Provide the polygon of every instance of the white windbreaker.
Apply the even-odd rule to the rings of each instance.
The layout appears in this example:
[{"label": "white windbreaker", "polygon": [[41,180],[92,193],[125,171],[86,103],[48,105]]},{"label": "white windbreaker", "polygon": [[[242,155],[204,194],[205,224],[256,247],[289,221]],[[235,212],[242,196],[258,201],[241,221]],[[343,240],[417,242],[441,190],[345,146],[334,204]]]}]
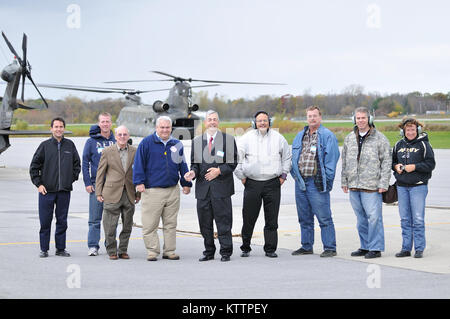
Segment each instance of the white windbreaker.
[{"label": "white windbreaker", "polygon": [[292,155],[291,148],[284,137],[274,129],[270,128],[264,136],[256,129],[250,131],[244,134],[241,138],[237,139],[237,144],[239,159],[239,163],[234,173],[239,179],[248,178],[259,181],[266,181],[290,172],[291,166],[291,159]]}]

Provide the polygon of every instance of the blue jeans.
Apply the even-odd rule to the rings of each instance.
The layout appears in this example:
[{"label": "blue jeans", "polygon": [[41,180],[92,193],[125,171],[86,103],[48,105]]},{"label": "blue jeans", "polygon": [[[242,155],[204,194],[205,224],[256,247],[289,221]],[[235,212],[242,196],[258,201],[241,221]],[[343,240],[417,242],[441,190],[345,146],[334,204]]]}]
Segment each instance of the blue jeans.
[{"label": "blue jeans", "polygon": [[301,230],[301,242],[302,248],[309,250],[313,250],[314,238],[314,215],[317,217],[321,231],[321,237],[324,249],[325,250],[329,250],[336,251],[336,240],[334,224],[332,218],[332,213],[330,207],[330,192],[319,192],[314,183],[314,178],[306,178],[305,181],[306,191],[301,190],[296,182],[295,192],[297,212]]},{"label": "blue jeans", "polygon": [[360,249],[372,251],[384,251],[385,246],[384,239],[384,229],[382,215],[382,194],[377,192],[367,193],[369,192],[350,191],[350,202],[357,218],[357,228],[360,240]]},{"label": "blue jeans", "polygon": [[101,232],[101,224],[103,208],[103,203],[99,202],[96,197],[95,192],[89,193],[89,217],[88,224],[89,228],[88,233],[88,248],[95,248],[99,249],[99,244]]},{"label": "blue jeans", "polygon": [[407,187],[397,186],[399,214],[401,219],[402,237],[403,238],[402,245],[402,251],[411,251],[414,243],[415,251],[424,251],[426,245],[425,236],[425,224],[424,220],[425,210],[425,202],[428,191],[428,185],[419,185],[421,186]]}]

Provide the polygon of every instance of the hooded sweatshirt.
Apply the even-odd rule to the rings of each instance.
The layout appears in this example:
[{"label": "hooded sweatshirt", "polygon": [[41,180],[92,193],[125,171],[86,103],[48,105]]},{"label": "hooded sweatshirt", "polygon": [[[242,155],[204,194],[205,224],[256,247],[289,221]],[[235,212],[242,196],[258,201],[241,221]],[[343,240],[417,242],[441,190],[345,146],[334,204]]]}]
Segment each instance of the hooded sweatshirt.
[{"label": "hooded sweatshirt", "polygon": [[82,169],[83,179],[85,187],[90,186],[95,184],[96,177],[97,171],[98,166],[103,149],[107,147],[116,143],[116,141],[112,130],[108,139],[102,136],[100,128],[98,125],[92,125],[89,132],[90,138],[86,142],[83,152],[82,163]]},{"label": "hooded sweatshirt", "polygon": [[[410,141],[405,137],[396,143],[393,149],[393,159],[392,168],[394,171],[394,175],[397,181],[397,185],[408,187],[427,184],[432,175],[432,171],[435,167],[435,159],[433,150],[429,142],[427,133],[422,133],[414,139]],[[395,165],[400,163],[404,165],[415,164],[415,171],[409,172],[403,171],[400,175],[394,170]]]}]

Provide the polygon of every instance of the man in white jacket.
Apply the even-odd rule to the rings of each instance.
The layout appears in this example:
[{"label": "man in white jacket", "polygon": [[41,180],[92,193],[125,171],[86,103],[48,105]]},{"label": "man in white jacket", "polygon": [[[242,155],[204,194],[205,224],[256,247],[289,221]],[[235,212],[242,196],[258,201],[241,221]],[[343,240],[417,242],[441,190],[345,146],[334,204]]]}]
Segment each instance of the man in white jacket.
[{"label": "man in white jacket", "polygon": [[277,233],[281,191],[281,186],[284,182],[291,167],[291,150],[285,138],[274,129],[270,129],[271,121],[268,113],[264,111],[258,111],[255,115],[252,124],[253,130],[246,133],[238,140],[239,163],[234,174],[240,179],[245,186],[243,202],[243,225],[241,233],[243,242],[241,248],[242,252],[241,257],[248,257],[251,250],[250,245],[254,227],[257,220],[262,203],[264,202],[264,215],[265,219],[264,236],[265,243],[264,247],[265,255],[272,258],[277,257],[276,253],[278,238]]}]

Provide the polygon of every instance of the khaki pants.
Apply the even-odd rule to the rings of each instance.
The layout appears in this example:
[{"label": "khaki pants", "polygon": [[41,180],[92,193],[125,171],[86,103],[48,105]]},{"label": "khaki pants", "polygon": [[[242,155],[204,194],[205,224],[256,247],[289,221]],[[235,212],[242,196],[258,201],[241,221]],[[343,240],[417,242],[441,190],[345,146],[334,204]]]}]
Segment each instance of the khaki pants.
[{"label": "khaki pants", "polygon": [[163,253],[164,256],[168,256],[174,253],[176,248],[176,236],[177,216],[180,204],[180,189],[177,183],[175,186],[167,188],[153,188],[145,189],[141,196],[142,207],[141,210],[143,230],[143,237],[145,246],[147,250],[148,257],[157,257],[160,253],[160,245],[157,231],[160,220],[162,218],[164,240]]},{"label": "khaki pants", "polygon": [[[126,253],[127,251],[129,240],[132,231],[133,221],[133,217],[136,206],[129,201],[125,188],[118,203],[103,203],[103,223],[105,235],[105,244],[108,255],[112,255]],[[119,246],[117,247],[116,233],[118,224],[119,217],[122,217],[122,230],[119,236]]]}]

